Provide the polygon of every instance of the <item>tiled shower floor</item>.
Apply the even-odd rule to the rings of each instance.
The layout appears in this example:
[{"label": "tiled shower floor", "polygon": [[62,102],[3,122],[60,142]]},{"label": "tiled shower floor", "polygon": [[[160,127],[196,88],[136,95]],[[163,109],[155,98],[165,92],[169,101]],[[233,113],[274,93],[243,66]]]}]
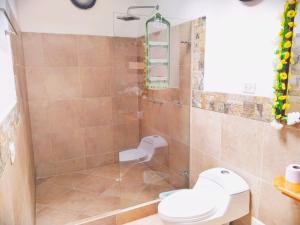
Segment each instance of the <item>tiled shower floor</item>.
[{"label": "tiled shower floor", "polygon": [[37,180],[37,184],[36,191],[37,195],[36,200],[37,225],[61,225],[70,223],[75,221],[109,212],[115,210],[125,208],[152,200],[158,198],[158,193],[174,189],[161,175],[150,169],[147,165],[143,164],[125,165],[113,164],[88,170],[80,171],[68,174]]}]

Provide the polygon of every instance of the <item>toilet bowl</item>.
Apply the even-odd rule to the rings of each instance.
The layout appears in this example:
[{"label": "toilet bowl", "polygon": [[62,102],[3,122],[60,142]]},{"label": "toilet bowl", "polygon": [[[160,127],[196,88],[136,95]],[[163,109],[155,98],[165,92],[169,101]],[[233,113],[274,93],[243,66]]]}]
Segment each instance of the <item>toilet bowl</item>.
[{"label": "toilet bowl", "polygon": [[119,152],[119,161],[122,162],[134,162],[132,161],[145,162],[150,161],[154,155],[156,150],[160,148],[168,146],[168,144],[166,140],[162,137],[157,135],[143,137],[139,145],[136,149],[131,149]]},{"label": "toilet bowl", "polygon": [[234,172],[224,168],[214,168],[203,172],[199,176],[195,186],[191,189],[186,189],[178,191],[162,200],[158,207],[158,213],[162,221],[167,225],[223,225],[240,218],[249,213],[250,197],[249,187],[245,180],[235,173]]}]

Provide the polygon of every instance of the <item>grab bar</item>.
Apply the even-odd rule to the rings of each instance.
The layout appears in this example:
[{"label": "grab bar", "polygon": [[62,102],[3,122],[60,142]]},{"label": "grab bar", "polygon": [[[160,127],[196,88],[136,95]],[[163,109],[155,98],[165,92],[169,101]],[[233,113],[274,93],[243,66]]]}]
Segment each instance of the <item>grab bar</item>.
[{"label": "grab bar", "polygon": [[6,34],[10,34],[17,35],[17,32],[9,16],[7,12],[4,8],[0,8],[0,11],[2,11],[9,23],[11,28],[12,28],[13,31],[5,31]]}]

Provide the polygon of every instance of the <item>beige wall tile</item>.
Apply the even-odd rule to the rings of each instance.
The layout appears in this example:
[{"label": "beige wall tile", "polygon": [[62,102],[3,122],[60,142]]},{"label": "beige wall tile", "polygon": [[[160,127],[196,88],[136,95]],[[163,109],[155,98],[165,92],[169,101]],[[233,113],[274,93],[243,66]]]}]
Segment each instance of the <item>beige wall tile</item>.
[{"label": "beige wall tile", "polygon": [[33,135],[45,134],[49,134],[47,133],[51,132],[51,122],[49,118],[49,105],[48,101],[40,100],[35,100],[33,101],[29,101],[29,108],[30,116],[31,128]]},{"label": "beige wall tile", "polygon": [[78,64],[77,61],[77,37],[73,35],[66,35],[46,34],[42,34],[43,48],[44,57],[45,63],[48,66],[75,66]]},{"label": "beige wall tile", "polygon": [[268,225],[280,225],[285,224],[294,225],[298,225],[300,220],[300,206],[299,202],[297,202],[283,195],[279,192],[275,190],[275,188],[271,185],[263,182],[262,187],[262,192],[260,201],[259,218],[262,222]]},{"label": "beige wall tile", "polygon": [[268,125],[265,128],[264,136],[263,157],[263,179],[272,184],[273,179],[277,176],[281,176],[285,174],[285,169],[289,164],[296,163],[300,163],[299,145],[300,147],[300,130],[292,128],[287,128],[280,131],[277,130]]},{"label": "beige wall tile", "polygon": [[43,66],[45,65],[45,61],[43,51],[43,45],[42,34],[34,33],[22,33],[23,44],[25,61],[25,65],[28,66]]},{"label": "beige wall tile", "polygon": [[113,126],[107,125],[109,126],[104,126],[90,127],[85,129],[84,137],[85,141],[86,155],[90,156],[93,155],[98,155],[103,154],[110,153],[114,151],[114,144],[113,136],[114,138],[113,130]]},{"label": "beige wall tile", "polygon": [[36,164],[39,164],[46,163],[55,159],[54,156],[53,149],[52,151],[51,135],[47,134],[34,134],[33,133],[32,138],[34,153],[34,159]]},{"label": "beige wall tile", "polygon": [[22,34],[20,33],[18,37],[16,36],[12,36],[10,37],[11,41],[12,54],[13,62],[14,65],[23,66],[25,65],[24,56],[23,47]]},{"label": "beige wall tile", "polygon": [[59,101],[51,102],[49,105],[48,118],[51,122],[51,131],[56,133],[61,132],[65,132],[71,130],[75,128],[80,128],[81,126],[81,101],[79,100],[61,100]]},{"label": "beige wall tile", "polygon": [[47,92],[45,79],[45,67],[26,67],[26,75],[28,95],[28,99],[31,100],[47,100],[48,97]]},{"label": "beige wall tile", "polygon": [[210,112],[196,108],[192,108],[191,113],[192,120],[191,125],[191,147],[196,150],[205,152],[207,154],[212,156],[216,158],[220,158],[221,148],[221,114],[213,112]]},{"label": "beige wall tile", "polygon": [[265,123],[238,117],[226,115],[224,115],[222,119],[222,148],[221,159],[236,167],[240,168],[247,172],[257,176],[261,176],[262,151],[263,143],[263,139],[262,139]]},{"label": "beige wall tile", "polygon": [[48,98],[50,101],[66,99],[72,99],[77,98],[81,96],[80,85],[79,71],[77,67],[46,67],[45,70],[44,77],[44,81],[46,88]]},{"label": "beige wall tile", "polygon": [[169,168],[171,171],[179,174],[183,172],[184,171],[189,170],[189,146],[179,142],[173,139],[172,138],[169,144]]},{"label": "beige wall tile", "polygon": [[131,69],[130,66],[130,62],[137,62],[138,58],[137,59],[138,51],[137,46],[137,42],[135,38],[121,38],[115,37],[113,40],[113,50],[114,54],[113,56],[117,63],[114,63],[114,67],[118,68],[118,69],[122,68],[128,71]]},{"label": "beige wall tile", "polygon": [[79,38],[78,49],[78,61],[80,66],[107,66],[112,64],[112,42],[111,38],[107,37],[89,36],[80,36]]},{"label": "beige wall tile", "polygon": [[91,98],[83,99],[81,102],[81,116],[82,126],[85,127],[95,126],[106,125],[111,124],[113,119],[112,112],[112,101],[111,97],[102,97],[98,98]]},{"label": "beige wall tile", "polygon": [[119,68],[113,67],[113,85],[112,83],[113,90],[115,95],[122,95],[122,94],[126,95],[131,95],[135,93],[135,89],[137,88],[138,84],[138,76],[137,71],[124,71],[124,68]]},{"label": "beige wall tile", "polygon": [[138,110],[138,97],[136,96],[119,96],[113,98],[113,104],[115,112],[116,113],[122,113],[137,112]]},{"label": "beige wall tile", "polygon": [[56,132],[51,135],[51,143],[54,157],[55,161],[61,161],[78,158],[82,157],[85,153],[84,136],[84,129],[75,129],[67,131],[63,130],[59,131],[61,132]]},{"label": "beige wall tile", "polygon": [[117,151],[119,151],[137,147],[139,143],[139,125],[138,121],[132,121],[126,124],[122,124],[114,126],[114,149]]},{"label": "beige wall tile", "polygon": [[[115,129],[112,129],[112,124],[121,125],[118,129],[118,133],[126,135],[118,140],[119,146],[127,147],[137,145],[139,141],[139,127],[136,114],[138,110],[137,85],[137,69],[129,68],[129,63],[137,61],[137,52],[131,49],[137,49],[136,39],[119,39],[114,42],[113,38],[107,37],[25,33],[24,44],[26,48],[26,57],[29,57],[26,70],[30,103],[31,123],[33,132],[37,137],[35,141],[36,158],[41,158],[44,163],[39,162],[36,166],[39,176],[43,177],[62,172],[64,167],[60,160],[68,160],[66,167],[67,171],[80,168],[84,163],[69,159],[84,158],[93,167],[115,161],[117,155],[112,152],[116,149],[113,143]],[[44,137],[51,137],[52,152],[54,159],[40,156],[41,151],[49,140]],[[112,68],[112,60],[116,55],[121,61]],[[101,126],[105,126],[105,131],[97,129]],[[95,160],[91,157],[86,158],[86,154],[90,156],[96,155]],[[112,101],[113,95],[117,97]]]},{"label": "beige wall tile", "polygon": [[81,67],[80,70],[80,76],[82,92],[82,96],[85,97],[98,97],[111,96],[112,92],[112,68],[109,66],[106,66],[102,67]]},{"label": "beige wall tile", "polygon": [[[228,115],[222,115],[221,126],[222,124],[221,149],[222,153],[221,158],[216,154],[209,154],[205,151],[201,152],[201,145],[193,141],[193,139],[200,138],[201,134],[196,123],[202,117],[203,130],[209,124],[208,115],[213,113],[204,110],[196,109],[192,109],[192,115],[191,134],[192,138],[190,159],[191,185],[195,184],[198,174],[202,171],[214,167],[221,166],[232,170],[236,172],[244,178],[250,186],[251,196],[251,214],[234,222],[234,224],[239,224],[244,225],[249,224],[251,216],[258,218],[267,225],[284,224],[298,224],[299,204],[289,198],[284,196],[273,187],[272,181],[276,176],[284,174],[284,169],[288,164],[299,161],[296,151],[298,144],[299,130],[294,128],[289,128],[285,129],[280,132],[271,127],[266,123]],[[210,136],[214,136],[213,132]]]},{"label": "beige wall tile", "polygon": [[190,137],[189,128],[190,130],[189,118],[190,110],[188,106],[185,106],[171,105],[169,109],[169,113],[168,117],[162,117],[162,119],[164,119],[168,118],[167,122],[169,123],[170,129],[170,134],[173,139],[183,143],[189,146],[190,142]]}]

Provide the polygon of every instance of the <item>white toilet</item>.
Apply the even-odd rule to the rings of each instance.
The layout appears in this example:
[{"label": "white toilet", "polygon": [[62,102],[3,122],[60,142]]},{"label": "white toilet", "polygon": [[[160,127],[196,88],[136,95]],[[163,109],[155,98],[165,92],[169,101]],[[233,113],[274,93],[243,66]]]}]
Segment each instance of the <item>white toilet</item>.
[{"label": "white toilet", "polygon": [[249,187],[245,180],[235,173],[227,169],[221,168],[213,168],[201,173],[193,189],[187,189],[178,191],[162,200],[158,207],[158,213],[162,221],[167,225],[220,225],[227,224],[249,213],[250,197]]}]

